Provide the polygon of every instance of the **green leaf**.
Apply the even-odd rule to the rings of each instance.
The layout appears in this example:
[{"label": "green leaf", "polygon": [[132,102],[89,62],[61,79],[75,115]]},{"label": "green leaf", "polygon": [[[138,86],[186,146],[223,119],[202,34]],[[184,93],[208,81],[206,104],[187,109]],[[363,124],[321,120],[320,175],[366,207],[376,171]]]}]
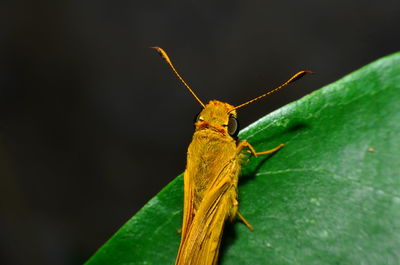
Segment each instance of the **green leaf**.
[{"label": "green leaf", "polygon": [[[400,52],[379,60],[315,92],[264,117],[241,132],[240,138],[248,140],[258,151],[270,149],[281,143],[287,144],[280,151],[268,157],[251,158],[243,167],[239,188],[240,211],[255,228],[252,233],[240,222],[226,225],[220,256],[220,264],[399,264],[400,259]],[[179,176],[151,200],[87,261],[86,265],[153,264],[174,264],[180,238],[177,231],[181,226],[183,187],[182,176]]]}]

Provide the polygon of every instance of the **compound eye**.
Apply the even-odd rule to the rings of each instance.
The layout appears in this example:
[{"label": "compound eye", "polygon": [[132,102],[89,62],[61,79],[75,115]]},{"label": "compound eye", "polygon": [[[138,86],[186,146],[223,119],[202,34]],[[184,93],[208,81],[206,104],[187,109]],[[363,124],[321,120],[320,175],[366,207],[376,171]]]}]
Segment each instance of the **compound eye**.
[{"label": "compound eye", "polygon": [[196,114],[193,120],[193,124],[194,124],[199,120],[201,111],[200,112]]},{"label": "compound eye", "polygon": [[233,137],[237,137],[239,129],[239,125],[237,120],[235,116],[230,115],[228,123],[228,128],[227,128],[229,135]]}]

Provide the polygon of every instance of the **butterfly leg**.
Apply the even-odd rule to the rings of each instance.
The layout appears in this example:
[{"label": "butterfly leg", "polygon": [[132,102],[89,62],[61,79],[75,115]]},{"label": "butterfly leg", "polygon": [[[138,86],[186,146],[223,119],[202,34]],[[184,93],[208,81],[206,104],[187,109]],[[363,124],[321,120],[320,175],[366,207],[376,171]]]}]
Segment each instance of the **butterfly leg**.
[{"label": "butterfly leg", "polygon": [[255,229],[247,222],[247,221],[240,213],[238,210],[237,213],[236,213],[240,220],[252,231]]},{"label": "butterfly leg", "polygon": [[[243,150],[243,149],[247,147],[249,149],[250,153],[256,157],[259,155],[263,155],[273,153],[277,151],[285,145],[283,144],[281,144],[276,147],[272,149],[260,152],[256,152],[255,150],[250,143],[245,140],[241,142],[240,142],[238,146],[237,147],[237,154],[239,155]],[[240,213],[237,209],[237,202],[235,199],[236,205],[234,202],[235,212],[234,216],[237,216],[252,232],[254,229]]]},{"label": "butterfly leg", "polygon": [[257,152],[256,155],[263,155],[273,153],[279,150],[280,149],[285,145],[283,144],[279,144],[279,145],[272,149],[260,152]]},{"label": "butterfly leg", "polygon": [[259,155],[263,155],[273,153],[277,151],[285,145],[283,144],[281,144],[276,147],[272,149],[260,152],[256,152],[255,150],[250,143],[245,140],[241,142],[240,142],[237,148],[237,152],[240,153],[243,149],[243,148],[247,147],[254,156],[256,157]]},{"label": "butterfly leg", "polygon": [[[233,205],[231,209],[230,217],[230,221],[233,222],[235,217],[239,217],[239,218],[249,229],[249,230],[253,231],[254,229],[240,213],[238,210],[238,202],[236,198],[233,201]],[[235,194],[234,196],[236,196]]]}]

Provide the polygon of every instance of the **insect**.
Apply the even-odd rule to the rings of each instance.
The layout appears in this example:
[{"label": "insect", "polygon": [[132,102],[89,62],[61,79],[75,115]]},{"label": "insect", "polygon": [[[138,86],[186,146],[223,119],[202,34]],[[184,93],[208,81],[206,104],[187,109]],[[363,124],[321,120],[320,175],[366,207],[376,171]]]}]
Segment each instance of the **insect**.
[{"label": "insect", "polygon": [[304,70],[297,73],[284,83],[273,90],[237,106],[232,105],[213,99],[206,104],[202,102],[179,74],[165,51],[158,47],[151,47],[156,50],[167,63],[178,78],[202,107],[201,112],[196,116],[194,124],[195,130],[192,140],[188,148],[186,169],[184,173],[184,198],[183,221],[181,232],[181,240],[175,265],[202,265],[217,264],[218,256],[224,225],[227,220],[233,221],[237,216],[250,230],[254,229],[238,211],[237,188],[241,164],[246,150],[255,156],[273,153],[280,149],[283,143],[270,150],[257,153],[247,140],[240,141],[237,136],[239,130],[236,110],[243,107],[277,91],[305,75],[313,72]]}]

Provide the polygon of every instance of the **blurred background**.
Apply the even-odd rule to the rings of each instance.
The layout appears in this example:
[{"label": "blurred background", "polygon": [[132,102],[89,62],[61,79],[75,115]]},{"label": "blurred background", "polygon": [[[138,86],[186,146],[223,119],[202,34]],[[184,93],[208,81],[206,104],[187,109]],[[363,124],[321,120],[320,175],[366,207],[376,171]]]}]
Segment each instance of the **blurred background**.
[{"label": "blurred background", "polygon": [[298,70],[309,69],[319,73],[303,79],[264,100],[251,105],[239,112],[240,124],[245,126],[281,106],[332,82],[374,60],[399,50],[400,1],[396,0],[362,1],[234,1],[157,1],[52,1],[2,0],[0,4],[0,264],[56,264],[61,265],[82,264],[122,225],[170,181],[184,170],[187,148],[193,131],[192,120],[201,107],[182,86],[157,54],[149,46],[161,46],[168,52],[178,70],[203,101],[218,99],[237,105],[282,83]]}]

